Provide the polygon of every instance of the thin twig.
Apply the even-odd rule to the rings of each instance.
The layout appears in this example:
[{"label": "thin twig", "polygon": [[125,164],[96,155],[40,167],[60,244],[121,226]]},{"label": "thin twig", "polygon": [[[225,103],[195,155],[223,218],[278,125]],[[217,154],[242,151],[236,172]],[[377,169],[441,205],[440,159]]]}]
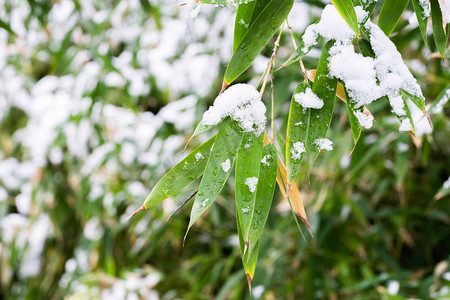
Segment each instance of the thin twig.
[{"label": "thin twig", "polygon": [[[291,37],[291,39],[295,48],[296,49],[297,49],[297,45],[295,39],[293,35],[292,29],[289,24],[286,18],[286,21],[289,33]],[[299,62],[300,66],[302,71],[304,75],[305,81],[309,80],[308,79],[306,68],[305,68],[302,60],[300,57]]]},{"label": "thin twig", "polygon": [[176,213],[196,195],[198,191],[198,188],[193,194],[178,207],[175,211],[170,214],[166,220],[166,222]]}]

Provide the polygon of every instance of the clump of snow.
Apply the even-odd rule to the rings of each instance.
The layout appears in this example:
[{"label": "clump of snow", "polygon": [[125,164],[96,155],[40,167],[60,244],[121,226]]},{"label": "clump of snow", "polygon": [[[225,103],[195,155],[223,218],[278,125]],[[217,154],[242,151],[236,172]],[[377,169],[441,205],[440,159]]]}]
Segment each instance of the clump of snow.
[{"label": "clump of snow", "polygon": [[200,4],[196,4],[198,5],[190,12],[190,17],[192,18],[196,18],[200,12],[201,7]]},{"label": "clump of snow", "polygon": [[199,152],[195,154],[195,158],[197,162],[198,161],[204,158],[204,155],[203,157],[202,153]]},{"label": "clump of snow", "polygon": [[266,108],[260,98],[258,91],[253,86],[246,84],[237,84],[230,87],[223,93],[216,98],[213,105],[203,114],[202,124],[212,126],[218,124],[223,119],[228,116],[237,122],[244,132],[253,132],[257,137],[263,132],[266,122],[265,111],[266,113]]},{"label": "clump of snow", "polygon": [[355,32],[348,26],[344,19],[340,16],[339,12],[335,9],[333,5],[327,5],[324,9],[322,13],[320,21],[316,24],[308,26],[302,38],[306,49],[315,44],[320,35],[321,36],[327,39],[334,39],[338,42],[345,41],[349,40],[356,36]]},{"label": "clump of snow", "polygon": [[318,109],[322,108],[324,104],[323,100],[318,97],[317,96],[311,89],[312,88],[307,88],[304,93],[299,93],[294,96],[295,100],[298,104],[302,105],[303,108],[311,108]]},{"label": "clump of snow", "polygon": [[448,1],[444,1],[440,0],[439,2],[442,13],[443,21],[445,23],[450,23],[450,2],[447,0]]},{"label": "clump of snow", "polygon": [[221,166],[224,172],[228,172],[231,167],[231,164],[230,159],[227,159],[225,162],[221,163]]},{"label": "clump of snow", "polygon": [[329,151],[333,150],[333,142],[330,140],[325,138],[315,139],[314,143],[320,151],[321,150],[325,150]]},{"label": "clump of snow", "polygon": [[399,131],[409,131],[413,130],[413,128],[409,119],[408,118],[404,118],[406,119],[403,119],[400,126]]},{"label": "clump of snow", "polygon": [[258,178],[256,177],[251,177],[246,179],[245,184],[248,186],[251,193],[254,193],[256,189],[258,181]]},{"label": "clump of snow", "polygon": [[369,16],[369,13],[362,8],[364,7],[359,6],[355,6],[357,7],[354,7],[357,18],[357,20],[358,24],[362,24],[366,22]]},{"label": "clump of snow", "polygon": [[300,160],[301,158],[302,153],[305,153],[306,151],[305,147],[303,142],[295,142],[290,150],[292,157],[295,160]]},{"label": "clump of snow", "polygon": [[413,121],[416,138],[424,135],[425,134],[429,134],[431,133],[433,129],[429,122],[429,121],[425,114],[413,103],[408,98],[407,102]]},{"label": "clump of snow", "polygon": [[419,3],[422,8],[424,12],[424,18],[426,18],[430,16],[430,1],[428,0],[419,0]]},{"label": "clump of snow", "polygon": [[271,155],[266,155],[262,158],[261,163],[267,166],[270,166],[269,162],[267,160],[271,158]]},{"label": "clump of snow", "polygon": [[371,128],[373,124],[373,117],[369,115],[364,114],[364,113],[359,111],[355,111],[354,114],[358,120],[359,124],[363,127],[367,129]]}]

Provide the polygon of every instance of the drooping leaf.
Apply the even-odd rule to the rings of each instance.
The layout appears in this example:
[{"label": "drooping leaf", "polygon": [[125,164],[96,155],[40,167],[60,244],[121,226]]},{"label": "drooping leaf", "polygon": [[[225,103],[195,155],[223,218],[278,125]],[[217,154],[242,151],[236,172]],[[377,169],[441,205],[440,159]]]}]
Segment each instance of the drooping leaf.
[{"label": "drooping leaf", "polygon": [[312,87],[312,91],[319,98],[323,100],[324,104],[322,108],[318,110],[314,109],[309,109],[309,117],[307,121],[307,139],[305,144],[309,168],[311,169],[319,153],[319,150],[316,143],[317,140],[325,138],[330,125],[334,107],[337,84],[337,79],[329,77],[328,59],[330,55],[329,52],[334,43],[331,39],[323,48],[316,73],[315,80]]},{"label": "drooping leaf", "polygon": [[232,119],[226,118],[221,125],[215,141],[202,178],[195,201],[192,207],[188,231],[198,219],[215,200],[224,186],[228,178],[235,160],[240,145],[242,140],[242,135],[235,130],[232,126]]},{"label": "drooping leaf", "polygon": [[[286,168],[283,162],[279,158],[278,161],[277,183],[282,194],[284,199],[289,202],[290,201],[292,208],[294,212],[302,221],[307,227],[310,231],[310,227],[301,197],[296,183],[294,181],[287,195],[286,193],[287,173]],[[269,138],[266,133],[264,136],[264,144],[271,143]]]},{"label": "drooping leaf", "polygon": [[211,148],[217,136],[214,136],[193,151],[169,171],[159,181],[154,187],[144,202],[144,208],[147,209],[159,203],[169,197],[175,194],[190,183],[194,181],[202,175],[205,169],[211,150]]},{"label": "drooping leaf", "polygon": [[191,139],[196,136],[205,131],[206,131],[211,128],[215,127],[217,125],[204,125],[201,120],[200,122],[195,129],[191,137],[189,138]]},{"label": "drooping leaf", "polygon": [[309,44],[306,48],[305,46],[305,42],[304,44],[303,39],[292,55],[283,63],[281,67],[285,67],[289,65],[298,61],[299,60],[308,53],[310,52],[317,42],[312,44]]},{"label": "drooping leaf", "polygon": [[386,0],[383,5],[379,16],[378,25],[387,36],[392,32],[399,20],[402,14],[406,8],[410,0]]},{"label": "drooping leaf", "polygon": [[333,4],[340,14],[357,35],[360,35],[360,33],[357,19],[352,0],[332,0]]},{"label": "drooping leaf", "polygon": [[248,68],[259,54],[275,33],[286,18],[293,5],[293,0],[271,0],[269,4],[265,7],[250,26],[239,45],[236,49],[227,67],[224,78],[224,82],[228,85],[232,82]]},{"label": "drooping leaf", "polygon": [[420,4],[420,0],[412,0],[413,7],[418,21],[419,26],[422,36],[425,45],[427,45],[427,35],[426,30],[427,32],[428,15],[425,12],[425,11],[424,7]]},{"label": "drooping leaf", "polygon": [[447,45],[447,37],[445,31],[445,26],[444,28],[442,13],[439,5],[438,0],[430,0],[431,10],[431,15],[433,31],[434,40],[438,51],[441,57],[444,58]]},{"label": "drooping leaf", "polygon": [[413,95],[402,89],[401,92],[405,94],[420,110],[426,114],[425,100],[426,99],[422,96]]},{"label": "drooping leaf", "polygon": [[238,156],[236,162],[235,191],[237,213],[239,217],[243,237],[245,243],[248,243],[248,238],[254,210],[255,206],[256,188],[259,182],[260,164],[263,146],[263,134],[257,137],[251,132],[245,133],[240,147],[238,152]]},{"label": "drooping leaf", "polygon": [[238,5],[243,4],[254,1],[255,0],[196,0],[193,2],[197,3],[210,4],[223,6]]},{"label": "drooping leaf", "polygon": [[258,255],[259,253],[259,240],[254,247],[254,251],[250,252],[246,250],[246,245],[243,238],[241,229],[240,228],[240,221],[238,215],[237,216],[237,227],[238,231],[239,241],[241,256],[250,292],[251,292],[251,284],[254,277]]},{"label": "drooping leaf", "polygon": [[239,5],[236,13],[235,22],[234,32],[233,47],[233,52],[235,51],[248,29],[250,25],[252,16],[256,1],[250,1],[252,2],[244,3]]},{"label": "drooping leaf", "polygon": [[358,119],[355,114],[356,113],[358,112],[363,113],[363,107],[356,108],[356,102],[351,99],[348,94],[346,89],[346,91],[347,105],[348,112],[349,116],[350,126],[351,124],[352,133],[354,141],[354,145],[356,145],[360,137],[362,129],[362,127]]},{"label": "drooping leaf", "polygon": [[266,222],[269,213],[276,184],[277,168],[277,150],[273,144],[270,143],[265,145],[263,149],[258,185],[257,187],[253,217],[251,223],[248,239],[248,249],[247,251],[251,253],[257,244]]},{"label": "drooping leaf", "polygon": [[310,85],[306,82],[301,82],[297,87],[294,92],[292,96],[288,120],[286,139],[286,151],[285,155],[286,159],[287,175],[287,182],[291,184],[294,180],[297,175],[299,168],[304,157],[306,153],[296,153],[296,151],[292,151],[295,143],[300,143],[304,145],[306,136],[304,130],[298,130],[298,127],[303,127],[304,129],[307,125],[304,119],[304,108],[300,104],[295,101],[295,95],[301,93],[305,92],[306,88],[310,88]]}]

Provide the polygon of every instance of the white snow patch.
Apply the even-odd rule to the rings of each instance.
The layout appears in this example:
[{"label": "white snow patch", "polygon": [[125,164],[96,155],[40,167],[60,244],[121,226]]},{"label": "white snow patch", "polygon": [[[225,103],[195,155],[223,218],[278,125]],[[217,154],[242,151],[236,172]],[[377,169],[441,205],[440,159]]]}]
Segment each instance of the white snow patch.
[{"label": "white snow patch", "polygon": [[295,160],[300,160],[301,158],[302,153],[306,152],[306,150],[303,142],[295,142],[290,150],[292,157]]},{"label": "white snow patch", "polygon": [[271,158],[271,155],[266,155],[262,158],[261,163],[267,166],[270,166],[269,162],[267,160]]},{"label": "white snow patch", "polygon": [[237,84],[230,87],[223,93],[216,98],[213,106],[212,106],[203,114],[202,124],[211,126],[215,125],[228,116],[237,122],[244,132],[253,132],[257,137],[263,132],[266,122],[265,111],[266,113],[266,108],[260,98],[259,93],[253,86],[246,84]]},{"label": "white snow patch", "polygon": [[369,115],[364,114],[364,113],[359,111],[355,111],[354,114],[358,120],[361,126],[367,129],[371,128],[373,124],[373,117]]},{"label": "white snow patch", "polygon": [[333,142],[330,140],[325,138],[315,139],[314,143],[318,148],[320,150],[325,150],[329,151],[333,150]]},{"label": "white snow patch", "polygon": [[426,18],[430,16],[430,1],[428,0],[419,0],[419,3],[422,8],[424,12],[424,18]]},{"label": "white snow patch", "polygon": [[400,286],[399,282],[397,281],[389,281],[388,283],[387,290],[388,294],[392,295],[396,295],[398,293]]},{"label": "white snow patch", "polygon": [[312,88],[307,88],[304,93],[299,93],[294,95],[295,101],[299,104],[304,108],[311,108],[318,109],[322,108],[324,104],[323,100],[318,97],[311,89]]},{"label": "white snow patch", "polygon": [[231,167],[231,164],[230,159],[227,159],[225,162],[221,163],[221,166],[224,172],[228,172]]},{"label": "white snow patch", "polygon": [[439,2],[442,13],[443,21],[445,23],[450,23],[450,2],[447,0],[440,0]]},{"label": "white snow patch", "polygon": [[411,131],[413,128],[409,119],[408,118],[404,118],[406,119],[403,119],[400,126],[399,131]]},{"label": "white snow patch", "polygon": [[204,158],[204,155],[203,157],[202,153],[199,152],[195,154],[195,158],[197,162],[198,161]]},{"label": "white snow patch", "polygon": [[251,177],[246,179],[245,184],[248,186],[251,193],[254,193],[256,189],[258,181],[258,178],[256,177]]},{"label": "white snow patch", "polygon": [[443,187],[445,189],[446,189],[450,188],[450,175],[449,178],[444,182]]}]

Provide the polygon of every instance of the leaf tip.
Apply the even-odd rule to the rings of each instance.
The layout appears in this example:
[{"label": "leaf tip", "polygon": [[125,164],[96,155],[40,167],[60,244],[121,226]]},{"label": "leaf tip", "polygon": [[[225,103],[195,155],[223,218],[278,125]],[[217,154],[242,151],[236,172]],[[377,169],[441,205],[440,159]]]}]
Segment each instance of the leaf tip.
[{"label": "leaf tip", "polygon": [[251,296],[251,292],[252,276],[250,275],[251,274],[247,272],[246,274],[248,285],[249,291]]},{"label": "leaf tip", "polygon": [[222,83],[222,87],[220,92],[219,95],[222,94],[229,85],[229,83],[227,83],[225,79],[224,79]]},{"label": "leaf tip", "polygon": [[134,216],[141,211],[145,210],[146,209],[143,203],[142,205],[129,216],[123,221],[122,222],[122,223],[126,223],[128,221]]}]

